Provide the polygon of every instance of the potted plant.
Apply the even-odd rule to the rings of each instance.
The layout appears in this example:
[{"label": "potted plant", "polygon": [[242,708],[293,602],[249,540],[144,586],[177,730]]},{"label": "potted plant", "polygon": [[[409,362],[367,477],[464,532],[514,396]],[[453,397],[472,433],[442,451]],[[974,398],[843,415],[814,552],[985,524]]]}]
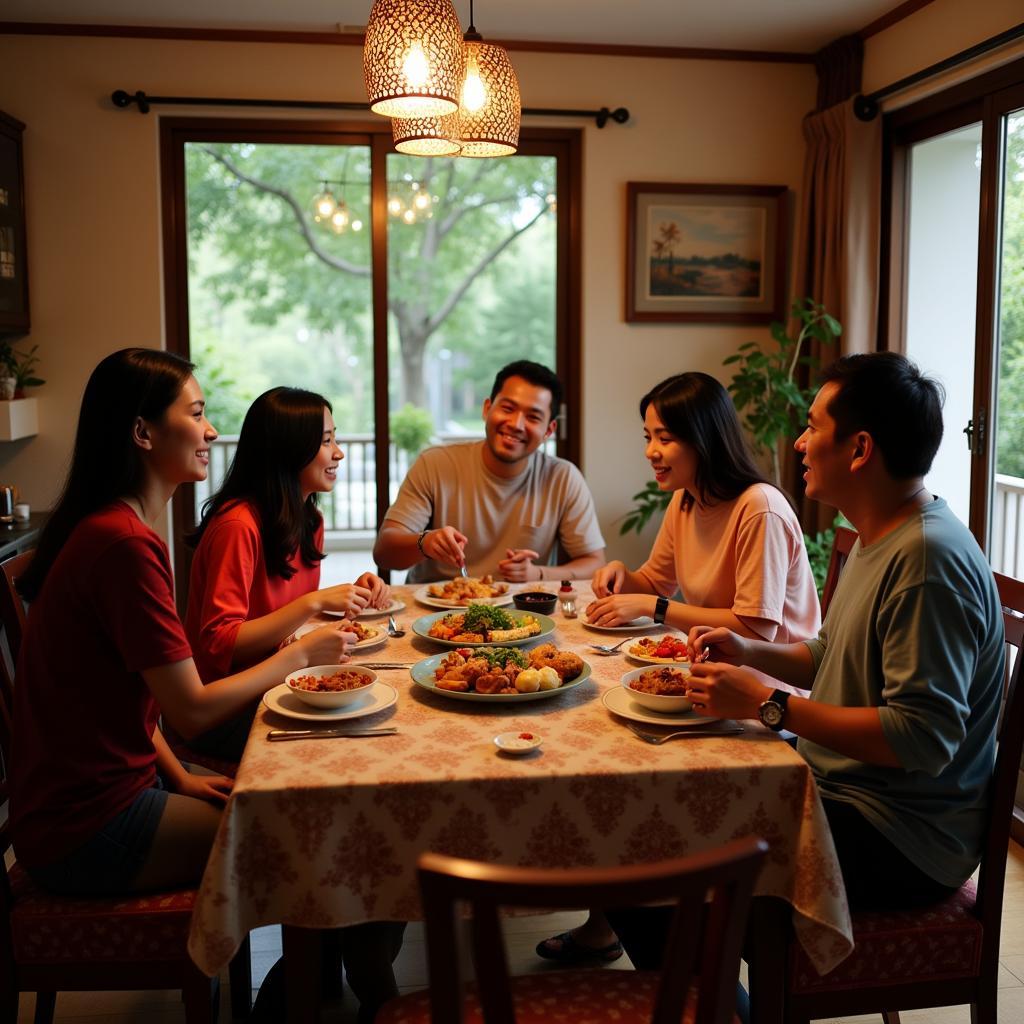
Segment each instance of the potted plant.
[{"label": "potted plant", "polygon": [[34,375],[39,359],[37,354],[38,345],[34,345],[27,353],[20,353],[11,349],[12,361],[8,364],[15,380],[14,398],[24,398],[24,390],[29,387],[39,387],[46,381]]}]

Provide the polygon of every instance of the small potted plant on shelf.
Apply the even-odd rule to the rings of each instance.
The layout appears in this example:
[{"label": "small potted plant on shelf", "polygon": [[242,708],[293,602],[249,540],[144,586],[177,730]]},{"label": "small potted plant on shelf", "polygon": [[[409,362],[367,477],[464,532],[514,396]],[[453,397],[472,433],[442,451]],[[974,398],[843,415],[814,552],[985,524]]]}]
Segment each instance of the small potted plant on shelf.
[{"label": "small potted plant on shelf", "polygon": [[[38,345],[34,345],[27,353],[18,352],[7,341],[0,345],[0,361],[3,365],[0,371],[4,376],[0,379],[0,397],[17,399],[25,397],[24,393],[26,388],[42,386],[46,381],[34,375],[39,361],[37,353]],[[13,389],[10,382],[13,378]]]}]

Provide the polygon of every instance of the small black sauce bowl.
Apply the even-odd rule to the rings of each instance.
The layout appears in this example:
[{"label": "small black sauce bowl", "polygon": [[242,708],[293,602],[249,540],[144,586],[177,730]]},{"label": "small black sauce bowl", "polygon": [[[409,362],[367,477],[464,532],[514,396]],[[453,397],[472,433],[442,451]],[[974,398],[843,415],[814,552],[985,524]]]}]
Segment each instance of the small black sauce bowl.
[{"label": "small black sauce bowl", "polygon": [[554,612],[557,600],[557,595],[540,591],[527,591],[513,595],[513,602],[516,608],[523,611],[532,612],[549,615]]}]

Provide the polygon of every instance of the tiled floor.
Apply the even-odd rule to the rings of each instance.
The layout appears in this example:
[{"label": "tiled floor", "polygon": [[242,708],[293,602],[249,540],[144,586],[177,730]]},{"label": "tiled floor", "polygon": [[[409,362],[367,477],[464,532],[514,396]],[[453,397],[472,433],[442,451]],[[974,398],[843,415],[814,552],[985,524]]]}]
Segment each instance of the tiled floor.
[{"label": "tiled floor", "polygon": [[[180,1024],[185,1019],[177,992],[153,992],[149,993],[63,993],[58,997],[56,1021],[83,1024]],[[1024,850],[1011,843],[1004,904],[998,1024],[1018,1024],[1024,1020]],[[549,969],[532,951],[540,939],[569,927],[581,918],[579,914],[562,913],[540,917],[520,917],[507,922],[507,944],[514,973]],[[421,925],[411,924],[397,964],[398,983],[405,992],[425,987],[427,978]],[[256,986],[280,954],[280,931],[275,927],[259,929],[252,935],[254,982]],[[906,1024],[969,1024],[970,1016],[966,1006],[908,1012],[900,1015]],[[350,995],[325,1006],[324,1024],[355,1024],[355,1005]],[[19,1010],[18,1022],[32,1020],[34,996],[23,996]],[[855,1021],[880,1024],[880,1016],[837,1018],[828,1024],[850,1024]],[[222,980],[222,1022],[230,1021],[226,975]],[[610,969],[631,969],[625,956]]]}]

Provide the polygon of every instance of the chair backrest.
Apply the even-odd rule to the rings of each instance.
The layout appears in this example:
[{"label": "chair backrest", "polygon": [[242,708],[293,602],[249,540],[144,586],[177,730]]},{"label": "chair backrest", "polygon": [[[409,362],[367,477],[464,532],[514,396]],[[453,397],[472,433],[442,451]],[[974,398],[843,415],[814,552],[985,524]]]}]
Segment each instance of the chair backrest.
[{"label": "chair backrest", "polygon": [[858,538],[858,533],[851,529],[840,526],[836,527],[832,550],[821,597],[821,613],[824,618],[838,584],[840,575],[855,542]]},{"label": "chair backrest", "polygon": [[427,852],[419,857],[418,868],[425,923],[432,1021],[462,1022],[463,992],[459,967],[457,909],[465,903],[471,912],[470,939],[481,1009],[488,1024],[512,1024],[516,1021],[498,908],[509,906],[539,908],[593,907],[605,909],[675,901],[675,909],[652,1024],[680,1021],[691,983],[698,982],[695,1024],[727,1024],[733,1017],[740,952],[754,883],[768,848],[763,840],[751,835],[697,855],[657,863],[608,869],[534,869],[480,863]]},{"label": "chair backrest", "polygon": [[1007,854],[1019,770],[1024,749],[1024,636],[1024,582],[996,573],[995,577],[1001,604],[1007,645],[1016,649],[1013,667],[1008,671],[1003,710],[1001,717],[998,748],[992,783],[988,829],[979,873],[976,912],[984,925],[985,943],[982,956],[997,957],[998,950]]},{"label": "chair backrest", "polygon": [[3,578],[0,582],[0,622],[4,629],[13,663],[16,664],[24,631],[26,620],[25,606],[15,586],[17,580],[25,570],[35,553],[35,549],[31,549],[0,563],[0,568]]}]

